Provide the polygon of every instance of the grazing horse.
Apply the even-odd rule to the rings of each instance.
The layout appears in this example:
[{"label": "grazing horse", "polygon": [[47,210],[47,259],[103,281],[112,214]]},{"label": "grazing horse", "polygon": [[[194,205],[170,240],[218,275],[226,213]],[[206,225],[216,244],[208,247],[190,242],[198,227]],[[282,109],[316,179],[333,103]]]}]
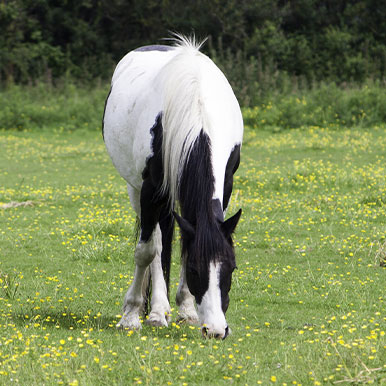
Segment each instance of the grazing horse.
[{"label": "grazing horse", "polygon": [[236,264],[231,235],[234,231],[241,214],[241,210],[224,222],[224,216],[231,196],[234,172],[238,169],[243,131],[243,123],[240,108],[231,87],[223,74],[210,59],[199,51],[201,44],[196,44],[195,39],[177,35],[174,46],[158,45],[141,47],[127,54],[118,64],[113,75],[110,93],[106,101],[103,122],[103,136],[109,154],[115,167],[126,182],[131,204],[140,220],[140,238],[135,250],[135,268],[134,279],[124,299],[123,316],[116,327],[134,329],[141,328],[139,316],[144,304],[143,286],[149,265],[152,288],[151,309],[146,322],[154,326],[167,326],[170,318],[170,307],[168,297],[171,250],[175,218],[180,226],[182,242],[182,257],[180,276],[176,297],[180,319],[192,323],[200,323],[203,337],[224,338],[230,333],[225,317],[229,302],[232,274]]}]

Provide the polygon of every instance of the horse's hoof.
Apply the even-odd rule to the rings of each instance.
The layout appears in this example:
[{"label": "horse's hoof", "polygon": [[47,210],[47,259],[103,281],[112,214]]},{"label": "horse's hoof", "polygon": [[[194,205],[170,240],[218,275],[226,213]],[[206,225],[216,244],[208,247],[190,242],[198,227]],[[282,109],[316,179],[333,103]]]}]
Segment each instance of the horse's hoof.
[{"label": "horse's hoof", "polygon": [[144,322],[147,324],[154,327],[168,327],[168,322],[166,316],[167,315],[160,315],[157,313],[150,313],[149,318]]},{"label": "horse's hoof", "polygon": [[136,318],[122,317],[120,321],[117,323],[116,328],[122,330],[126,330],[124,329],[131,330],[140,330],[142,327],[141,322],[140,324],[139,318]]},{"label": "horse's hoof", "polygon": [[198,318],[186,316],[178,315],[177,322],[177,323],[182,324],[186,324],[194,326],[200,326],[200,322],[199,322]]}]

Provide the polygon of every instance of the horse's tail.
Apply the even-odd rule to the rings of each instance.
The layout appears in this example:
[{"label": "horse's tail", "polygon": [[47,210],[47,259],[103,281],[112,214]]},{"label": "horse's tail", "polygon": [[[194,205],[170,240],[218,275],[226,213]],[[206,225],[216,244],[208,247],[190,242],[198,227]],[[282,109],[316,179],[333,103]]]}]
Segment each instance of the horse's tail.
[{"label": "horse's tail", "polygon": [[178,196],[179,183],[183,168],[188,159],[193,146],[201,131],[205,126],[205,113],[201,96],[201,82],[200,65],[209,59],[198,51],[203,43],[197,44],[194,38],[187,38],[176,34],[176,44],[179,51],[173,59],[164,66],[159,75],[160,87],[163,93],[163,112],[162,119],[163,133],[162,150],[164,169],[164,177],[161,191],[168,194],[170,207],[173,207]]}]

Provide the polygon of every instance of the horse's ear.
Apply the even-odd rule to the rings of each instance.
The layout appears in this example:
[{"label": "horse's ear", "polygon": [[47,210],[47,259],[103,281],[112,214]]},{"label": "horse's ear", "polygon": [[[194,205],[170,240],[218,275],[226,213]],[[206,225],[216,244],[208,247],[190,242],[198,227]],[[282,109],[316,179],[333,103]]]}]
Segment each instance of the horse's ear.
[{"label": "horse's ear", "polygon": [[240,209],[237,213],[228,219],[223,223],[221,224],[221,228],[225,236],[227,237],[231,236],[233,232],[234,232],[240,218],[242,211],[242,209]]},{"label": "horse's ear", "polygon": [[195,231],[193,227],[188,220],[187,220],[180,216],[174,211],[173,210],[173,214],[179,226],[184,237],[188,239],[193,239],[195,235]]}]

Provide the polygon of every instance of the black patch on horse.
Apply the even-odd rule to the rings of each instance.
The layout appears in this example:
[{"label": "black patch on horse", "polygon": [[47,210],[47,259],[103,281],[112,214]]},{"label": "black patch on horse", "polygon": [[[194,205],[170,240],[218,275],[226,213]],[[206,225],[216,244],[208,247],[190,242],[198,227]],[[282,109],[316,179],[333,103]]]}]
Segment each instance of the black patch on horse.
[{"label": "black patch on horse", "polygon": [[159,190],[163,180],[163,170],[162,147],[163,136],[162,117],[161,111],[157,116],[154,124],[150,131],[152,137],[151,144],[152,154],[147,158],[145,167],[142,173],[143,180],[150,179],[153,186]]},{"label": "black patch on horse", "polygon": [[169,292],[170,263],[171,261],[171,248],[173,236],[174,224],[174,218],[168,207],[168,201],[167,196],[160,194],[160,189],[163,179],[162,139],[163,141],[162,113],[159,113],[156,118],[155,123],[150,130],[152,137],[151,148],[153,153],[148,158],[144,169],[142,173],[143,182],[141,190],[140,205],[141,203],[141,231],[140,242],[148,242],[158,222],[159,223],[162,236],[162,246],[161,259],[162,267],[167,288]]},{"label": "black patch on horse", "polygon": [[224,185],[223,208],[224,212],[228,206],[232,191],[233,187],[233,176],[239,166],[240,162],[240,150],[241,144],[237,144],[233,149],[227,162],[224,180]]}]

